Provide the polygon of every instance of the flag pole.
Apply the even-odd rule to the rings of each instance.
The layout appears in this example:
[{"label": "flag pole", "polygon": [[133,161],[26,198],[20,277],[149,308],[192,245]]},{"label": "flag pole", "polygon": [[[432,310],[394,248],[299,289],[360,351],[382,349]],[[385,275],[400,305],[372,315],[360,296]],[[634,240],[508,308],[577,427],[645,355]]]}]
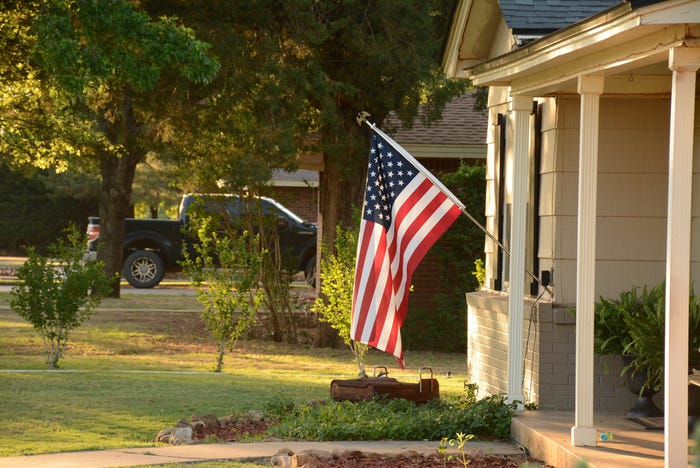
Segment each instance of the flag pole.
[{"label": "flag pole", "polygon": [[[467,211],[464,204],[446,187],[431,173],[400,145],[382,131],[373,123],[366,119],[372,115],[365,111],[357,112],[356,119],[358,125],[366,124],[394,147],[401,152],[402,156],[411,162],[419,171],[442,191],[449,198],[459,207],[461,212],[481,230],[492,241],[508,255],[511,255],[510,250],[506,247],[476,219]],[[527,267],[524,271],[554,299],[554,295],[547,285],[542,284],[541,280],[532,272]]]}]

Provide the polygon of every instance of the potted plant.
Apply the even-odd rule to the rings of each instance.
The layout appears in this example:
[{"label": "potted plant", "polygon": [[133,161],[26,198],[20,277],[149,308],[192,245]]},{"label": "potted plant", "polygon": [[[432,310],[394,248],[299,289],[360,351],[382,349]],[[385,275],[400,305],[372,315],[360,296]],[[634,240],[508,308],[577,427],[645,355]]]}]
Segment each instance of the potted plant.
[{"label": "potted plant", "polygon": [[[637,287],[622,292],[617,299],[606,299],[601,297],[595,306],[594,348],[598,354],[620,356],[624,364],[621,374],[626,380],[631,391],[639,396],[639,400],[629,412],[627,416],[657,416],[663,413],[653,403],[651,397],[662,388],[664,380],[665,323],[665,288],[663,283],[649,289],[645,286],[641,288]],[[689,363],[697,365],[700,361],[700,302],[695,296],[691,289],[689,304]]]}]

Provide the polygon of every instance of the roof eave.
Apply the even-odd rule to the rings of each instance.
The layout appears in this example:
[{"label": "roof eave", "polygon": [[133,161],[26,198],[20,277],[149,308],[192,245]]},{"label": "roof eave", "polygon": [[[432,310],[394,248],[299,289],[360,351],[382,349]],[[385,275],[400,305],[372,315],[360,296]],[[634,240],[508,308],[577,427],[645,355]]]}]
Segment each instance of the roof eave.
[{"label": "roof eave", "polygon": [[512,92],[534,96],[556,91],[581,74],[604,73],[622,66],[629,66],[631,62],[659,60],[669,48],[684,44],[689,46],[688,24],[700,24],[700,11],[697,7],[699,0],[672,0],[668,1],[647,1],[644,7],[636,8],[634,3],[626,2],[513,51],[463,70],[465,78],[469,78],[476,86],[510,86]]},{"label": "roof eave", "polygon": [[575,41],[585,33],[609,26],[611,22],[625,17],[631,10],[631,4],[623,3],[604,11],[599,14],[543,37],[524,46],[490,60],[484,61],[464,70],[463,73],[473,81],[475,85],[486,86],[492,84],[487,77],[508,67],[522,68],[527,66],[524,62],[530,62],[534,56],[555,47],[562,47],[565,43]]}]

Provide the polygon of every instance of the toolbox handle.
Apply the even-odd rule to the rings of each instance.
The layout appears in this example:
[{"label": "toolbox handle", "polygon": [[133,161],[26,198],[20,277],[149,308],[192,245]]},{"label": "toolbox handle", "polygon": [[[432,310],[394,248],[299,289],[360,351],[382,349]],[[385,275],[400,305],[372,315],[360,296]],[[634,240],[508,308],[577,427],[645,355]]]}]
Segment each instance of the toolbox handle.
[{"label": "toolbox handle", "polygon": [[433,371],[431,367],[421,367],[419,371],[419,393],[422,393],[422,375],[424,370],[429,370],[430,372],[430,391],[432,394],[433,390]]},{"label": "toolbox handle", "polygon": [[[388,377],[388,370],[386,366],[375,366],[374,369],[373,377]],[[384,370],[378,373],[380,374],[377,374],[377,369],[382,369]]]}]

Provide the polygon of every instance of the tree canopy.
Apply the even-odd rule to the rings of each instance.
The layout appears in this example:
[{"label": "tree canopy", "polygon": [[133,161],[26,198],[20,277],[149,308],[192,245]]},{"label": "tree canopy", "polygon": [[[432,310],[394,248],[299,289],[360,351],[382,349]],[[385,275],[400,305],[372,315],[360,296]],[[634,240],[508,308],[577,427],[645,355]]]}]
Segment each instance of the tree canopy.
[{"label": "tree canopy", "polygon": [[445,103],[467,89],[464,82],[447,80],[439,70],[438,60],[453,1],[449,0],[418,0],[394,1],[338,0],[321,2],[310,0],[207,1],[203,0],[173,1],[143,0],[141,4],[153,15],[172,14],[187,19],[200,37],[213,45],[213,51],[221,60],[222,70],[208,88],[207,106],[179,140],[190,139],[185,151],[193,165],[187,165],[187,177],[201,187],[225,179],[235,188],[268,179],[271,168],[295,168],[299,154],[311,152],[323,155],[325,168],[321,182],[323,230],[327,243],[332,246],[336,223],[350,223],[351,206],[361,204],[368,145],[366,129],[359,128],[353,118],[358,111],[369,111],[378,125],[390,111],[396,111],[405,122],[413,122],[419,103],[427,103],[427,118],[438,118]]},{"label": "tree canopy", "polygon": [[[129,207],[136,165],[159,143],[165,143],[172,132],[173,105],[187,102],[187,82],[205,86],[219,70],[219,62],[208,53],[209,45],[197,39],[193,30],[184,26],[175,17],[163,17],[155,20],[126,0],[38,0],[28,2],[7,2],[0,11],[1,41],[10,51],[3,58],[0,70],[3,79],[0,85],[0,154],[14,166],[56,166],[60,171],[72,167],[90,166],[99,170],[102,182],[100,205],[102,256],[109,274],[121,271],[123,230],[123,221]],[[118,296],[118,284],[115,280],[114,289]]]},{"label": "tree canopy", "polygon": [[0,9],[0,44],[6,51],[0,60],[0,155],[14,166],[96,167],[102,179],[101,215],[103,258],[110,272],[120,271],[123,221],[131,196],[135,169],[148,153],[176,160],[181,170],[180,186],[189,190],[212,190],[223,182],[232,188],[251,187],[268,179],[272,168],[295,169],[298,155],[307,152],[322,154],[325,168],[321,176],[321,211],[325,243],[332,247],[336,224],[349,224],[352,206],[361,204],[367,153],[367,131],[355,125],[354,114],[367,110],[378,125],[390,111],[396,111],[406,123],[413,121],[419,103],[428,103],[430,117],[437,117],[446,101],[466,90],[463,82],[447,80],[438,69],[438,58],[453,2],[449,0],[370,1],[366,0],[254,0],[32,0],[8,2]]}]

